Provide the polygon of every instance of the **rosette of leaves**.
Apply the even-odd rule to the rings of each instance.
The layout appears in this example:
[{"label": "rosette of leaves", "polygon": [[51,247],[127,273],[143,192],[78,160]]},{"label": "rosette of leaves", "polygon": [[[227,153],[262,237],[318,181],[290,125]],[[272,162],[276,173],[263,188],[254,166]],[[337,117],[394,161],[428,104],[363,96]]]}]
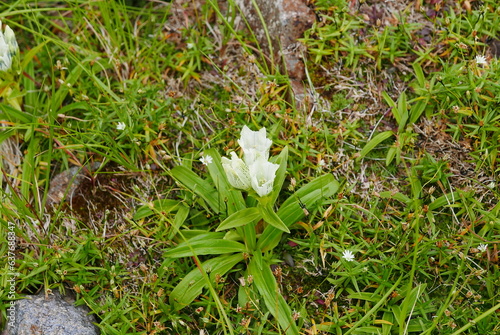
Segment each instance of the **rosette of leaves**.
[{"label": "rosette of leaves", "polygon": [[[270,161],[278,165],[272,191],[261,200],[255,193],[250,193],[244,198],[242,191],[231,186],[222,165],[220,156],[216,150],[210,149],[204,152],[213,158],[213,162],[207,165],[210,178],[203,179],[185,166],[178,166],[171,170],[171,175],[184,187],[202,199],[202,204],[214,215],[219,216],[220,223],[215,232],[181,229],[182,222],[189,220],[188,206],[179,202],[177,208],[172,200],[168,200],[170,205],[169,210],[182,212],[180,220],[176,214],[175,225],[182,242],[165,253],[167,259],[186,257],[191,257],[195,259],[196,268],[185,276],[169,295],[170,303],[178,310],[187,306],[202,293],[203,289],[208,288],[216,301],[221,314],[225,316],[228,328],[232,329],[213,287],[217,278],[225,275],[239,263],[246,263],[245,277],[252,276],[253,285],[239,286],[238,303],[241,307],[261,296],[268,311],[272,314],[286,334],[299,334],[298,328],[292,316],[292,311],[281,294],[271,268],[272,258],[272,250],[278,245],[283,233],[288,233],[290,226],[304,218],[303,206],[312,209],[318,208],[337,192],[339,185],[332,175],[327,174],[317,178],[301,188],[280,204],[277,210],[278,200],[286,174],[288,148],[284,147],[278,156],[272,157]],[[211,255],[213,257],[201,263],[197,256]],[[257,232],[257,224],[265,226],[261,232]],[[147,207],[140,209],[138,213],[148,211]]]}]

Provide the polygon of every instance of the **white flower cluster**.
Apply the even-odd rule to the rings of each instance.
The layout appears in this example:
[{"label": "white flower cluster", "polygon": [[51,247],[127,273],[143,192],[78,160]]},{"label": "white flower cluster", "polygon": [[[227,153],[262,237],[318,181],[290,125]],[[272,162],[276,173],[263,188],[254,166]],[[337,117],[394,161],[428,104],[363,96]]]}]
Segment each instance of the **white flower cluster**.
[{"label": "white flower cluster", "polygon": [[18,51],[18,46],[16,38],[14,33],[12,29],[7,25],[4,32],[2,31],[1,26],[1,20],[0,22],[0,71],[6,71],[10,69],[12,65],[12,59]]},{"label": "white flower cluster", "polygon": [[252,131],[245,125],[241,132],[241,137],[238,142],[243,151],[243,159],[240,159],[235,152],[231,152],[231,159],[224,157],[222,159],[222,165],[226,173],[229,182],[233,187],[244,190],[248,190],[252,189],[261,197],[268,195],[272,190],[275,177],[279,165],[268,161],[269,155],[269,151],[272,141],[266,137],[266,129],[262,128],[258,131]]}]

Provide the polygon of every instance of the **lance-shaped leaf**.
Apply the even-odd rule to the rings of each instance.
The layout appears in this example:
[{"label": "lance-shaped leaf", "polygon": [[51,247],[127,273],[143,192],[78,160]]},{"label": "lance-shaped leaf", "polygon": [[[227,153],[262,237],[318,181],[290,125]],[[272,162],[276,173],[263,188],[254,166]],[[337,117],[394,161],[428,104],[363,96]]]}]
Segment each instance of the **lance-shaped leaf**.
[{"label": "lance-shaped leaf", "polygon": [[358,157],[357,159],[358,161],[362,159],[379,144],[394,135],[394,133],[393,132],[389,130],[378,134],[371,139],[363,148],[360,152]]},{"label": "lance-shaped leaf", "polygon": [[266,264],[262,257],[253,257],[250,262],[248,268],[249,273],[253,276],[253,282],[259,293],[263,298],[266,306],[270,313],[275,317],[285,334],[294,335],[299,334],[299,331],[292,316],[292,311],[284,299],[280,292],[275,278],[268,264]]},{"label": "lance-shaped leaf", "polygon": [[205,200],[205,201],[215,213],[219,213],[221,210],[221,201],[220,196],[216,189],[212,187],[211,183],[201,178],[193,172],[187,168],[183,166],[176,166],[171,170],[171,174],[178,182],[182,184],[187,188]]},{"label": "lance-shaped leaf", "polygon": [[210,240],[191,240],[181,243],[177,246],[172,249],[168,250],[164,255],[167,257],[177,258],[201,255],[214,255],[232,253],[239,252],[243,252],[247,250],[244,245],[238,242],[230,240],[216,239],[212,239]]},{"label": "lance-shaped leaf", "polygon": [[[183,278],[181,282],[177,285],[171,293],[169,299],[170,303],[174,305],[175,309],[179,310],[187,306],[198,296],[202,293],[203,288],[212,284],[206,280],[200,268],[195,268]],[[208,260],[201,265],[204,272],[208,274],[210,281],[214,283],[216,275],[223,276],[237,264],[243,260],[243,253],[237,253],[239,254],[221,256]]]},{"label": "lance-shaped leaf", "polygon": [[263,217],[262,216],[261,211],[255,207],[250,207],[252,208],[247,208],[239,211],[231,215],[222,222],[216,230],[217,231],[233,228],[245,225],[250,223]]},{"label": "lance-shaped leaf", "polygon": [[[335,194],[339,188],[339,184],[332,175],[326,174],[315,179],[298,190],[283,203],[277,213],[280,218],[285,224],[288,227],[302,219],[305,215],[303,206],[310,210],[322,204],[328,198]],[[256,247],[264,251],[270,250],[278,244],[283,231],[277,229],[273,226],[267,226],[259,240]]]},{"label": "lance-shaped leaf", "polygon": [[273,205],[277,199],[279,195],[286,177],[286,171],[288,156],[288,148],[289,147],[285,146],[279,155],[272,158],[271,161],[279,165],[279,167],[276,172],[276,176],[274,180],[273,190],[271,194],[271,200],[270,204]]},{"label": "lance-shaped leaf", "polygon": [[133,218],[135,220],[139,220],[146,217],[155,214],[153,213],[172,212],[176,211],[181,203],[179,201],[170,199],[158,199],[149,204],[144,205],[138,208]]},{"label": "lance-shaped leaf", "polygon": [[288,228],[278,215],[273,210],[270,205],[266,205],[262,206],[259,206],[260,211],[265,222],[278,229],[281,231],[289,233],[290,232]]}]

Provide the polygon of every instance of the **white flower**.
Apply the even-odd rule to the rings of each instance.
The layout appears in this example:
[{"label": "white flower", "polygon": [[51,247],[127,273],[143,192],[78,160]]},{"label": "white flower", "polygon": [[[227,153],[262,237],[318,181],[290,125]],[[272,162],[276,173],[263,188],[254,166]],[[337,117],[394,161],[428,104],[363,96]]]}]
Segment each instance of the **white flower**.
[{"label": "white flower", "polygon": [[487,65],[487,61],[485,56],[481,55],[477,55],[475,58],[476,64],[483,65]]},{"label": "white flower", "polygon": [[249,166],[260,157],[263,157],[266,161],[269,157],[269,150],[272,144],[272,141],[266,137],[266,128],[262,128],[258,131],[252,131],[245,125],[241,132],[241,137],[238,142],[244,153],[244,160]]},{"label": "white flower", "polygon": [[266,131],[264,127],[257,131],[252,131],[245,125],[241,132],[241,136],[238,142],[243,150],[243,159],[241,159],[233,152],[231,152],[231,161],[227,158],[222,158],[222,164],[228,178],[229,183],[236,188],[246,190],[252,189],[261,197],[268,195],[272,190],[275,177],[279,165],[268,161],[269,155],[269,150],[273,142],[266,137]]},{"label": "white flower", "polygon": [[347,261],[349,262],[354,260],[354,254],[349,250],[345,250],[342,255],[342,259],[343,258]]},{"label": "white flower", "polygon": [[207,166],[209,164],[213,162],[213,158],[209,155],[205,155],[207,156],[203,156],[200,160],[201,163]]},{"label": "white flower", "polygon": [[126,124],[123,122],[118,122],[116,126],[116,129],[119,130],[124,130],[126,128]]},{"label": "white flower", "polygon": [[249,170],[251,179],[251,185],[255,192],[261,197],[268,195],[272,191],[273,187],[274,180],[276,176],[276,172],[280,165],[272,163],[268,161],[262,157],[259,157],[253,164],[249,166]]},{"label": "white flower", "polygon": [[244,190],[247,190],[251,188],[251,185],[249,169],[245,162],[241,159],[233,152],[231,152],[231,160],[225,157],[222,158],[222,165],[227,176],[229,182],[233,187]]},{"label": "white flower", "polygon": [[13,30],[8,26],[5,27],[5,33],[1,29],[1,20],[0,22],[0,71],[6,71],[10,69],[12,65],[12,58],[18,51],[18,45]]},{"label": "white flower", "polygon": [[486,244],[480,244],[477,248],[479,251],[484,252],[487,250],[488,245]]}]

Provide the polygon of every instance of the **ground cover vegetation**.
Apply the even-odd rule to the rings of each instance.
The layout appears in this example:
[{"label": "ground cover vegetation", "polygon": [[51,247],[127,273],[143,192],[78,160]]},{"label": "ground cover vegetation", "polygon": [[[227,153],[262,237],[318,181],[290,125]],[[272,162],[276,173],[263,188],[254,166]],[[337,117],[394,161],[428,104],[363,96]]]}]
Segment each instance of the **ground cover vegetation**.
[{"label": "ground cover vegetation", "polygon": [[[13,56],[11,68],[1,72],[0,103],[2,154],[0,234],[5,241],[13,225],[16,233],[15,262],[17,296],[58,290],[76,295],[76,304],[88,306],[104,334],[500,334],[499,258],[500,224],[498,148],[500,132],[499,3],[493,0],[477,1],[460,0],[375,1],[311,0],[318,20],[301,41],[307,47],[305,101],[292,100],[287,75],[267,62],[232,1],[123,2],[119,1],[22,1],[1,2],[0,19],[14,31],[20,51]],[[239,167],[240,146],[249,154],[239,136],[245,125],[254,132],[265,127],[268,167],[277,170],[272,188],[239,187],[226,175],[230,152],[236,152],[232,168]],[[1,243],[1,321],[5,323],[9,298],[9,244]]]}]

